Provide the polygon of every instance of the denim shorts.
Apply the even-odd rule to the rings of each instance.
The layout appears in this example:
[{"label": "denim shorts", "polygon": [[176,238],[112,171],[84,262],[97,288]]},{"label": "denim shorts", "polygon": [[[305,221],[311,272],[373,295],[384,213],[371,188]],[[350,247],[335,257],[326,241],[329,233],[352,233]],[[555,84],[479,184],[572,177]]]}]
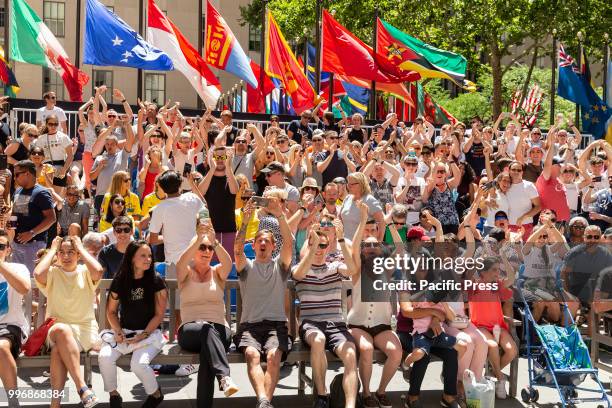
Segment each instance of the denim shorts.
[{"label": "denim shorts", "polygon": [[432,338],[425,335],[425,333],[415,333],[413,336],[413,349],[419,348],[429,354],[431,347],[434,347],[452,349],[457,342],[456,337],[443,333],[439,335]]}]

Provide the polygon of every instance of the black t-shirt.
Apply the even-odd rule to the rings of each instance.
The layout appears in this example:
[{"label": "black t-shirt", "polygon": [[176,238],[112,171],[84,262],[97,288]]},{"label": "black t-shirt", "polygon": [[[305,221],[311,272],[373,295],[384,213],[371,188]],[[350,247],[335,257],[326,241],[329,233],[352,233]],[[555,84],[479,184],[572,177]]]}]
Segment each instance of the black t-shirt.
[{"label": "black t-shirt", "polygon": [[301,144],[303,138],[310,140],[312,137],[312,131],[308,125],[303,125],[300,120],[294,120],[290,122],[288,129],[289,131],[293,132],[292,138],[296,143]]},{"label": "black t-shirt", "polygon": [[368,135],[367,134],[366,130],[362,128],[358,129],[353,128],[348,133],[348,137],[349,141],[354,142],[352,141],[357,141],[360,143],[364,143],[364,135]]},{"label": "black t-shirt", "polygon": [[[15,192],[13,199],[13,208],[12,215],[17,215],[17,221],[16,234],[32,230],[40,224],[44,219],[43,211],[55,208],[51,196],[48,190],[37,184],[31,189],[18,188]],[[46,241],[47,233],[46,231],[35,236],[33,240],[40,241]]]},{"label": "black t-shirt", "polygon": [[104,274],[103,279],[113,279],[118,271],[120,266],[123,259],[124,254],[117,250],[115,244],[111,244],[102,248],[98,256],[98,260],[102,266],[104,270]]},{"label": "black t-shirt", "polygon": [[[330,163],[326,169],[322,173],[322,181],[323,187],[337,177],[341,177],[346,178],[348,174],[348,168],[344,160],[338,157],[338,153],[343,154],[342,152],[336,151]],[[317,154],[315,158],[315,163],[317,163],[325,161],[329,155],[329,151],[325,151]],[[351,157],[349,153],[349,160]]]},{"label": "black t-shirt", "polygon": [[337,133],[338,134],[340,134],[340,130],[339,126],[335,123],[334,124],[326,125],[322,120],[318,122],[317,127],[319,129],[321,129],[325,131],[333,131]]},{"label": "black t-shirt", "polygon": [[397,140],[401,140],[402,134],[402,129],[396,126],[395,127],[391,126],[390,126],[386,128],[384,133],[383,140],[389,140],[392,132],[395,130],[397,131],[396,134],[396,138]]},{"label": "black t-shirt", "polygon": [[[143,278],[133,280],[133,286],[127,289],[127,299],[120,299],[120,324],[122,328],[132,330],[144,330],[155,314],[155,293],[165,289],[166,287],[164,280],[159,275],[155,274],[153,286],[153,294],[145,293],[145,287]],[[121,293],[120,282],[116,276],[111,283],[110,291],[117,294]]]},{"label": "black t-shirt", "polygon": [[235,194],[230,193],[229,185],[227,181],[227,176],[213,176],[208,189],[204,196],[208,205],[211,219],[213,226],[216,232],[236,232],[235,215]]},{"label": "black t-shirt", "polygon": [[3,150],[7,147],[7,143],[11,133],[9,125],[5,122],[4,121],[0,121],[0,143],[3,149]]},{"label": "black t-shirt", "polygon": [[480,177],[481,173],[485,168],[484,145],[481,143],[477,143],[473,142],[472,145],[467,153],[465,153],[466,161],[474,170],[477,177]]}]

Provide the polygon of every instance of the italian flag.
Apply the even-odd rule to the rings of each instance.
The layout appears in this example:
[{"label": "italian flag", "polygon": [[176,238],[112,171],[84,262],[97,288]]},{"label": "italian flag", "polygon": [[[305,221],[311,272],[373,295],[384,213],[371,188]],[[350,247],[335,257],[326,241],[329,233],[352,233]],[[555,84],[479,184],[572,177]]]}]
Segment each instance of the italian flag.
[{"label": "italian flag", "polygon": [[89,77],[71,63],[64,49],[50,30],[24,0],[12,0],[10,10],[10,56],[13,60],[25,63],[43,66],[54,70],[61,76],[70,95],[71,101],[82,101],[82,88],[89,81]]}]

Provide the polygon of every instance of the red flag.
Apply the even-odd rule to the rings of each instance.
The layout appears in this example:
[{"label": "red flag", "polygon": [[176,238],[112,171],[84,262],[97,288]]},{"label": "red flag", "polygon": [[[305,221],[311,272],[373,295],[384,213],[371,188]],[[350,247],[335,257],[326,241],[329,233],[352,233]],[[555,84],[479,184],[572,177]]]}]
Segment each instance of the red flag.
[{"label": "red flag", "polygon": [[313,107],[316,95],[313,89],[294,55],[286,41],[270,11],[268,13],[268,29],[266,34],[265,45],[266,49],[265,70],[269,76],[276,78],[282,82],[287,93],[291,98],[293,107],[297,114]]},{"label": "red flag", "polygon": [[367,45],[335,20],[327,10],[323,10],[322,33],[322,71],[332,72],[336,74],[347,76],[352,76],[361,79],[386,83],[393,83],[418,80],[421,75],[411,72],[401,78],[388,75],[381,70],[376,61],[372,48]]},{"label": "red flag", "polygon": [[57,57],[57,61],[63,72],[61,73],[62,79],[69,93],[71,102],[72,101],[82,102],[83,86],[86,85],[89,80],[89,76],[75,66],[66,58],[61,55]]},{"label": "red flag", "polygon": [[[265,113],[265,96],[272,92],[275,87],[270,78],[264,72],[263,95],[260,87],[254,88],[247,84],[247,112],[252,113]],[[259,81],[261,67],[251,59],[250,66],[255,76]]]}]

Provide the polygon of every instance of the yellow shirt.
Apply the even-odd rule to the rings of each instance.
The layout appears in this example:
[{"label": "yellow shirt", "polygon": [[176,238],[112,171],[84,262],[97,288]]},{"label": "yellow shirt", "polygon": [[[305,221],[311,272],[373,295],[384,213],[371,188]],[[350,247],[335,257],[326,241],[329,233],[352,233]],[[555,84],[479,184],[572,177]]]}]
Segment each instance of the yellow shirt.
[{"label": "yellow shirt", "polygon": [[[256,211],[254,213],[247,225],[247,227],[245,239],[246,241],[253,240],[258,230],[259,226],[259,222],[260,222]],[[235,212],[236,225],[239,231],[242,221],[243,214],[241,209],[237,209]]]},{"label": "yellow shirt", "polygon": [[[129,192],[129,194],[127,197],[123,197],[126,202],[126,215],[130,216],[135,219],[139,219],[141,214],[141,210],[139,197],[135,194],[133,192]],[[101,207],[101,220],[105,217],[111,195],[107,192],[104,197]]]},{"label": "yellow shirt", "polygon": [[47,274],[47,283],[43,285],[36,281],[36,285],[47,298],[47,304],[46,317],[54,317],[58,323],[64,323],[70,326],[77,341],[82,347],[84,351],[89,351],[98,340],[98,325],[96,321],[94,311],[95,293],[99,282],[93,282],[89,271],[85,265],[79,264],[74,272],[66,272],[58,266],[51,266]]},{"label": "yellow shirt", "polygon": [[155,192],[149,194],[144,198],[142,208],[141,217],[145,217],[148,216],[150,210],[153,208],[162,201],[156,194]]},{"label": "yellow shirt", "polygon": [[42,169],[40,174],[37,178],[37,183],[45,187],[51,187],[49,184],[48,186],[46,174],[51,174],[51,178],[53,178],[53,173],[54,175],[55,170],[53,166],[47,163],[42,164]]}]

